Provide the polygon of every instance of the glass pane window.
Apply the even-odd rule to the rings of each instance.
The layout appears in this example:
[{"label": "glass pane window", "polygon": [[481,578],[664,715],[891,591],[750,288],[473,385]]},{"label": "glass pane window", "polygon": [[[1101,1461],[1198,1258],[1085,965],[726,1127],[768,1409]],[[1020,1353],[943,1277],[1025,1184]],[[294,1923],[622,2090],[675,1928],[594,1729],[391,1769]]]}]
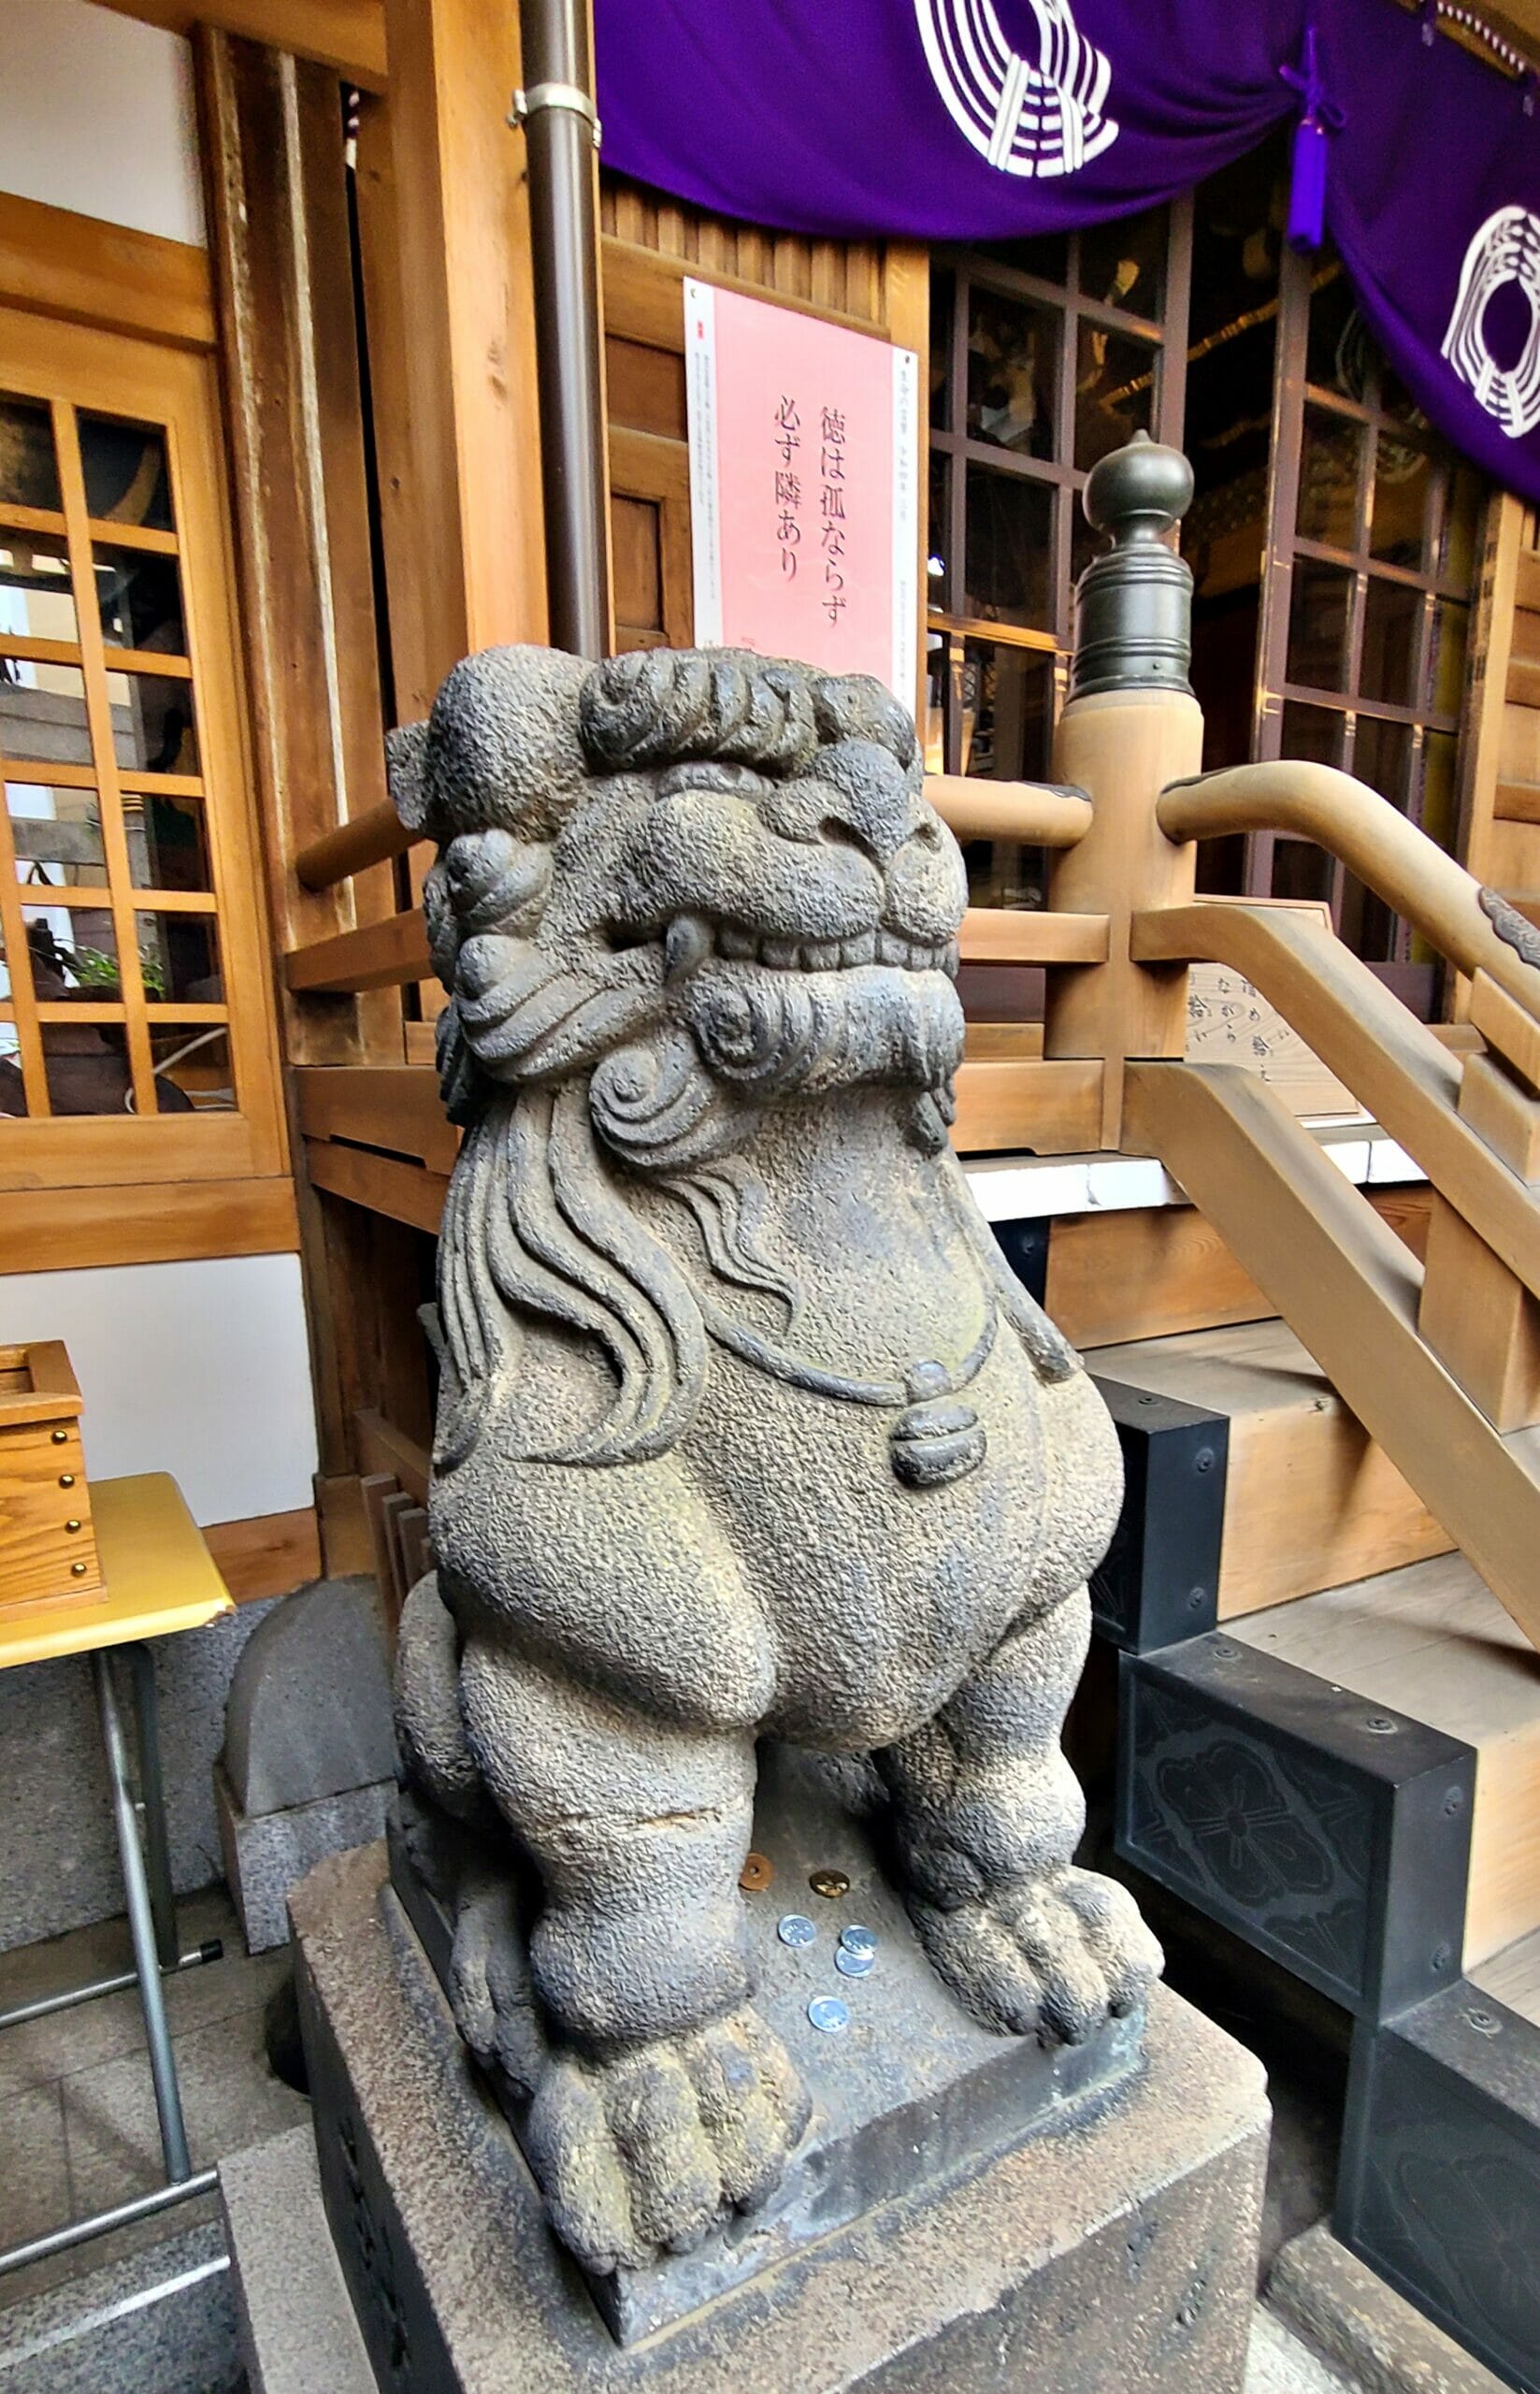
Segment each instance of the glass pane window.
[{"label": "glass pane window", "polygon": [[0,659],[0,756],[11,759],[60,765],[91,766],[93,756],[83,673],[79,667]]},{"label": "glass pane window", "polygon": [[1470,608],[1456,601],[1441,600],[1434,602],[1429,680],[1428,700],[1433,711],[1453,715],[1460,712],[1463,702]]},{"label": "glass pane window", "polygon": [[1317,387],[1356,398],[1361,397],[1361,372],[1356,369],[1360,345],[1361,321],[1352,291],[1340,264],[1333,262],[1325,268],[1310,297],[1306,359],[1306,379]]},{"label": "glass pane window", "polygon": [[1449,476],[1437,563],[1442,579],[1465,590],[1474,585],[1478,561],[1478,541],[1484,490],[1481,476],[1472,468],[1456,462]]},{"label": "glass pane window", "polygon": [[1331,893],[1331,860],[1327,852],[1310,842],[1280,837],[1274,850],[1273,894],[1278,898],[1301,902],[1329,901]]},{"label": "glass pane window", "polygon": [[74,1023],[54,1021],[44,1024],[41,1032],[50,1110],[55,1118],[92,1116],[123,1117],[136,1111],[125,1027],[120,1023],[87,1021]]},{"label": "glass pane window", "polygon": [[132,885],[137,888],[194,893],[212,891],[213,883],[204,800],[127,790],[122,800]]},{"label": "glass pane window", "polygon": [[1411,726],[1365,715],[1358,717],[1353,767],[1356,777],[1369,785],[1401,811],[1406,807],[1409,795],[1408,781],[1415,733]]},{"label": "glass pane window", "polygon": [[1152,429],[1158,352],[1153,343],[1113,331],[1083,317],[1079,328],[1076,383],[1075,466],[1087,470],[1113,450],[1125,444],[1136,431]]},{"label": "glass pane window", "polygon": [[117,760],[121,769],[140,772],[190,775],[198,772],[198,753],[191,681],[154,674],[109,672],[107,676]]},{"label": "glass pane window", "polygon": [[1426,603],[1423,593],[1411,585],[1370,575],[1365,591],[1359,696],[1377,702],[1408,707],[1418,704],[1417,688],[1418,650]]},{"label": "glass pane window", "polygon": [[1049,629],[1053,619],[1052,533],[1054,493],[1049,485],[971,464],[966,470],[966,584],[963,612],[968,617]]},{"label": "glass pane window", "polygon": [[929,500],[927,574],[928,605],[947,609],[951,603],[951,588],[948,563],[951,546],[950,498],[951,462],[944,454],[932,448],[928,461]]},{"label": "glass pane window", "polygon": [[104,641],[109,645],[182,656],[186,651],[178,562],[174,556],[151,551],[95,542],[93,553],[97,601]]},{"label": "glass pane window", "polygon": [[152,1027],[151,1039],[159,1112],[224,1113],[234,1109],[237,1101],[228,1033],[223,1028],[201,1023],[173,1024],[157,1021]]},{"label": "glass pane window", "polygon": [[971,641],[966,643],[963,677],[964,772],[978,778],[1042,780],[1047,773],[1053,722],[1052,658],[1043,652]]},{"label": "glass pane window", "polygon": [[50,411],[44,401],[0,393],[0,504],[58,512],[62,505]]},{"label": "glass pane window", "polygon": [[1382,432],[1376,438],[1373,508],[1370,552],[1376,558],[1418,571],[1424,570],[1430,506],[1434,479],[1432,456],[1425,448]]},{"label": "glass pane window", "polygon": [[98,793],[94,789],[11,781],[6,785],[6,800],[17,880],[33,887],[105,887],[108,879]]},{"label": "glass pane window", "polygon": [[933,268],[930,279],[929,367],[929,421],[933,427],[944,430],[951,426],[951,339],[956,288],[954,275],[939,266]]},{"label": "glass pane window", "polygon": [[1080,236],[1078,283],[1081,296],[1153,319],[1162,312],[1170,228],[1169,210],[1163,207],[1086,229]]},{"label": "glass pane window", "polygon": [[137,917],[140,970],[146,1000],[154,1004],[223,1003],[224,995],[215,922],[210,915],[180,913],[140,913]]},{"label": "glass pane window", "polygon": [[1424,830],[1443,846],[1452,847],[1458,833],[1459,814],[1458,762],[1458,738],[1454,733],[1425,732],[1419,762],[1414,765],[1414,786],[1409,810]]},{"label": "glass pane window", "polygon": [[967,430],[970,438],[1024,454],[1046,459],[1055,454],[1059,319],[1053,310],[974,285],[971,289],[968,338]]},{"label": "glass pane window", "polygon": [[[206,1170],[271,1171],[278,1163],[276,1094],[264,1067],[251,1089],[237,1086],[247,1055],[263,1054],[261,952],[252,924],[220,916],[215,857],[252,875],[239,744],[227,734],[238,701],[234,623],[218,582],[225,540],[218,511],[222,455],[213,373],[116,336],[0,312],[0,1109],[36,1153],[40,1186],[63,1172],[78,1179],[83,1151],[50,1136],[50,1121],[90,1116],[124,1124],[122,1141],[98,1140],[93,1157],[122,1156],[122,1180]],[[5,356],[18,380],[53,374],[108,395],[131,388],[134,411],[82,404],[78,389],[42,400],[7,397]],[[191,1121],[238,1108],[249,1120],[157,1147],[133,1127],[158,1117]]]},{"label": "glass pane window", "polygon": [[1364,438],[1360,425],[1322,410],[1306,408],[1302,449],[1297,525],[1301,537],[1353,554],[1358,548],[1359,496]]},{"label": "glass pane window", "polygon": [[70,643],[77,642],[78,629],[67,551],[62,536],[0,529],[0,634]]},{"label": "glass pane window", "polygon": [[[108,908],[24,905],[21,911],[34,995],[39,1003],[59,1003],[76,1001],[115,1002],[121,998],[116,941],[112,917]],[[14,979],[17,960],[7,953],[6,959]]]},{"label": "glass pane window", "polygon": [[93,519],[166,532],[175,529],[166,437],[164,427],[116,416],[81,412],[78,421],[87,509]]},{"label": "glass pane window", "polygon": [[1327,690],[1342,690],[1346,684],[1348,625],[1353,576],[1345,570],[1302,559],[1296,561],[1289,615],[1287,678],[1292,683]]},{"label": "glass pane window", "polygon": [[1339,769],[1343,766],[1346,716],[1337,710],[1312,706],[1297,701],[1287,701],[1283,707],[1281,750],[1283,756]]}]

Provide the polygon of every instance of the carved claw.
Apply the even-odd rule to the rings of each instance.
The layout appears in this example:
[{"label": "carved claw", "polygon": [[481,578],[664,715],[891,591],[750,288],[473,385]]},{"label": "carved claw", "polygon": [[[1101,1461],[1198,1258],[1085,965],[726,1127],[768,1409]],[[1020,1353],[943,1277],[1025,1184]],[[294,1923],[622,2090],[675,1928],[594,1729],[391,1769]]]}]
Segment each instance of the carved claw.
[{"label": "carved claw", "polygon": [[1161,1969],[1161,1951],[1125,1888],[1096,1874],[1070,1869],[1049,1882],[1026,1882],[995,1889],[986,1898],[967,1900],[951,1910],[914,1902],[911,1913],[932,1967],[961,2002],[986,2026],[1003,2034],[1036,2035],[1044,2042],[1086,2042],[1109,2016],[1122,2016],[1136,2008]]},{"label": "carved claw", "polygon": [[551,2065],[537,2092],[526,2133],[527,2148],[557,2232],[584,2267],[600,2274],[693,2249],[728,2211],[756,2210],[773,2190],[807,2122],[809,2099],[780,2041],[751,2009],[745,2006],[687,2037],[658,2041],[601,2063],[565,2055]]},{"label": "carved claw", "polygon": [[514,1893],[505,1881],[490,1877],[463,1890],[456,1911],[450,1977],[452,2006],[458,2027],[479,2060],[500,2068],[520,2093],[530,2092],[544,2075],[549,2053],[530,1982],[526,1938],[518,1919]]}]

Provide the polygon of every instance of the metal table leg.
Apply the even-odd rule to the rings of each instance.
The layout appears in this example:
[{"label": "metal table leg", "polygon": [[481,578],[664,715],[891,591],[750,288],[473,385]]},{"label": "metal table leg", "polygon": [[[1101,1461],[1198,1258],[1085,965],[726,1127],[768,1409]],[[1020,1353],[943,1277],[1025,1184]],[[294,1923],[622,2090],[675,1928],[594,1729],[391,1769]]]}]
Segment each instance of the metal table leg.
[{"label": "metal table leg", "polygon": [[190,2179],[192,2170],[174,2057],[167,2026],[153,1911],[130,1780],[127,1743],[107,1654],[98,1649],[90,1656],[103,1733],[136,1966],[138,1978],[164,2156],[168,2179],[174,2184]]},{"label": "metal table leg", "polygon": [[[131,1672],[143,1807],[136,1803],[127,1741],[108,1652],[98,1650],[90,1656],[106,1753],[136,1969],[17,2007],[0,2016],[0,2028],[20,2024],[137,1983],[142,2005],[167,2182],[166,2185],[0,2252],[0,2278],[122,2227],[214,2190],[217,2170],[192,2170],[161,1976],[221,1959],[223,1945],[216,1938],[185,1954],[179,1954],[160,1751],[153,1657],[150,1648],[138,1642],[122,1649]],[[141,1808],[144,1820],[143,1845],[138,1828]]]},{"label": "metal table leg", "polygon": [[121,1649],[131,1677],[144,1817],[146,1866],[158,1958],[162,1971],[175,1969],[179,1957],[175,1899],[171,1869],[159,1738],[158,1706],[153,1652],[146,1643],[135,1643]]}]

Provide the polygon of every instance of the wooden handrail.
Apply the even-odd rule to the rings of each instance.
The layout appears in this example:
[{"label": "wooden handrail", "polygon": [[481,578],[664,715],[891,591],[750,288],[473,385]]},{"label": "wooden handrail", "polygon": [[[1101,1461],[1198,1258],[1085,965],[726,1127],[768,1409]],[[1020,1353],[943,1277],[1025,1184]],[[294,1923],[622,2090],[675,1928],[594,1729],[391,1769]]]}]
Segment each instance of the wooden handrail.
[{"label": "wooden handrail", "polygon": [[1461,1064],[1319,919],[1288,910],[1199,901],[1189,905],[1143,912],[1134,917],[1130,951],[1144,963],[1209,961],[1231,966],[1254,985],[1392,1137],[1410,1152],[1432,1184],[1526,1287],[1540,1295],[1540,1212],[1529,1189],[1457,1112]]},{"label": "wooden handrail", "polygon": [[[926,795],[959,839],[1007,839],[1057,849],[1072,847],[1089,827],[1092,809],[1084,795],[1053,786],[934,774],[926,778]],[[409,850],[420,835],[410,832],[387,800],[322,835],[295,854],[295,872],[303,887],[315,893]]]},{"label": "wooden handrail", "polygon": [[1060,850],[1073,848],[1090,828],[1093,808],[1084,793],[1058,786],[937,774],[925,777],[925,795],[959,840],[1007,840]]},{"label": "wooden handrail", "polygon": [[302,887],[316,893],[409,850],[419,837],[408,829],[389,801],[383,801],[325,833],[295,853],[295,873]]},{"label": "wooden handrail", "polygon": [[[420,909],[414,908],[289,951],[284,959],[286,985],[293,993],[309,996],[344,994],[421,982],[432,973],[425,927]],[[1033,965],[1105,963],[1109,950],[1109,927],[1106,916],[1031,910],[968,909],[958,940],[963,961]]]},{"label": "wooden handrail", "polygon": [[1161,1061],[1129,1064],[1124,1140],[1128,1151],[1158,1155],[1304,1345],[1351,1409],[1453,1537],[1531,1640],[1540,1645],[1540,1598],[1533,1564],[1540,1542],[1540,1433],[1529,1429],[1501,1435],[1426,1345],[1417,1327],[1423,1276],[1413,1256],[1258,1076],[1243,1068]]},{"label": "wooden handrail", "polygon": [[1341,861],[1463,973],[1484,968],[1528,1012],[1540,1017],[1540,970],[1526,963],[1497,933],[1480,904],[1480,884],[1368,786],[1331,767],[1282,760],[1233,768],[1165,786],[1156,805],[1160,829],[1174,842],[1194,842],[1241,832],[1274,830],[1314,842]]}]

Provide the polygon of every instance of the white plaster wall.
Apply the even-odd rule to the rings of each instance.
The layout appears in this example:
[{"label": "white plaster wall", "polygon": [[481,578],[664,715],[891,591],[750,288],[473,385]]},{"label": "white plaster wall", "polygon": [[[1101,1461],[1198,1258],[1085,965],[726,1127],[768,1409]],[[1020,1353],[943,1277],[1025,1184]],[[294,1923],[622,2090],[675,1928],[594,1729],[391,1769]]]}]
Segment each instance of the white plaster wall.
[{"label": "white plaster wall", "polygon": [[83,1431],[88,1472],[94,1478],[167,1469],[176,1477],[196,1521],[203,1524],[295,1510],[313,1502],[311,1478],[319,1463],[298,1258],[285,1254],[63,1271],[0,1277],[0,1343],[61,1337],[67,1347],[84,1398]]},{"label": "white plaster wall", "polygon": [[185,39],[80,0],[0,0],[0,191],[186,243],[205,244],[190,46]]}]

